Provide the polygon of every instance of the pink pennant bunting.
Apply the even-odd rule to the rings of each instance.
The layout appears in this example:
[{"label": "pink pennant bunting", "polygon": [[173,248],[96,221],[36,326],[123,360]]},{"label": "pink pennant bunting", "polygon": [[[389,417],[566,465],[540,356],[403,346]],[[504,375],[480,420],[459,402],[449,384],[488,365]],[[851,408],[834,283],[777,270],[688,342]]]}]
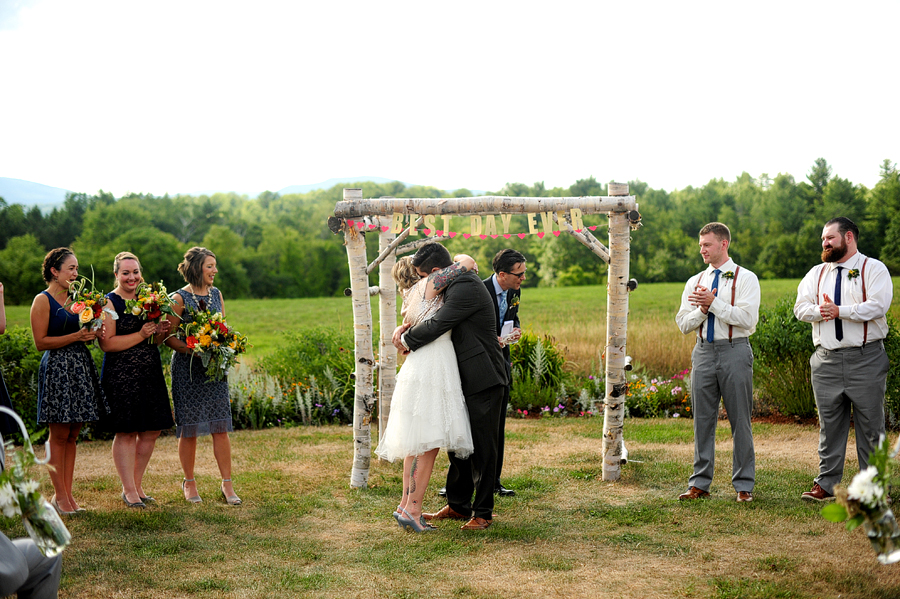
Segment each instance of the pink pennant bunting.
[{"label": "pink pennant bunting", "polygon": [[512,235],[510,234],[505,234],[502,236],[506,239],[510,239]]},{"label": "pink pennant bunting", "polygon": [[540,239],[544,239],[543,238],[545,234],[544,232],[541,232],[537,233],[537,235]]},{"label": "pink pennant bunting", "polygon": [[355,225],[355,221],[351,220],[347,220],[347,225],[350,227],[354,227]]},{"label": "pink pennant bunting", "polygon": [[371,230],[376,228],[376,225],[374,224],[370,224],[369,227],[370,231]]},{"label": "pink pennant bunting", "polygon": [[439,230],[438,230],[435,232],[437,236],[442,236],[444,232],[445,231]]},{"label": "pink pennant bunting", "polygon": [[389,227],[387,226],[382,226],[381,229],[382,232],[387,232],[389,229]]},{"label": "pink pennant bunting", "polygon": [[595,231],[597,227],[598,226],[589,226],[588,229],[592,231]]},{"label": "pink pennant bunting", "polygon": [[471,235],[472,234],[464,233],[463,235],[464,239],[468,239]]},{"label": "pink pennant bunting", "polygon": [[553,233],[557,238],[560,234],[560,231],[554,231]]},{"label": "pink pennant bunting", "polygon": [[423,233],[427,236],[430,235],[432,230],[430,229],[423,229]]},{"label": "pink pennant bunting", "polygon": [[575,231],[580,233],[581,231],[582,233],[583,229],[576,229]]},{"label": "pink pennant bunting", "polygon": [[487,235],[482,235],[484,234],[478,236],[483,240],[487,238]]},{"label": "pink pennant bunting", "polygon": [[449,232],[449,236],[451,239],[457,235],[459,233],[455,232]]},{"label": "pink pennant bunting", "polygon": [[516,235],[521,239],[524,239],[526,236],[526,234],[524,233],[520,233]]},{"label": "pink pennant bunting", "polygon": [[499,235],[497,234],[493,234],[489,236],[493,239],[495,239],[499,237]]}]

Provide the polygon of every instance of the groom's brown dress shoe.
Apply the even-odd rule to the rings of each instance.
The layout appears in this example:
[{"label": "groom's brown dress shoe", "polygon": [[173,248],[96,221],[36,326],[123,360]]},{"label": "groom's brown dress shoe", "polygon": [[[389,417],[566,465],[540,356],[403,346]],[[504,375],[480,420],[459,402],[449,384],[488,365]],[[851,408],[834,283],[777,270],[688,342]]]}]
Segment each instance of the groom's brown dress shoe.
[{"label": "groom's brown dress shoe", "polygon": [[463,530],[484,530],[491,526],[493,520],[489,520],[482,518],[478,517],[474,517],[465,524],[460,527]]},{"label": "groom's brown dress shoe", "polygon": [[824,490],[818,483],[815,483],[810,491],[802,493],[801,498],[802,500],[809,501],[823,502],[833,498],[834,495]]},{"label": "groom's brown dress shoe", "polygon": [[701,498],[709,497],[710,493],[708,492],[693,486],[690,486],[688,491],[678,496],[679,501],[688,500],[693,500]]},{"label": "groom's brown dress shoe", "polygon": [[460,520],[464,521],[470,518],[458,513],[448,505],[435,513],[426,513],[422,515],[426,521],[436,521],[446,519]]}]

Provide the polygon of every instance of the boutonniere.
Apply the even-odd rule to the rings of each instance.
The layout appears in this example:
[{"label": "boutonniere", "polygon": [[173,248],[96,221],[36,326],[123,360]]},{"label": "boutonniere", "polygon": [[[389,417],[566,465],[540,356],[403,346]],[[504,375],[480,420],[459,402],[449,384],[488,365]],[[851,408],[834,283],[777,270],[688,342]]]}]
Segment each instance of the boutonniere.
[{"label": "boutonniere", "polygon": [[509,307],[514,308],[518,307],[520,299],[520,296],[515,296],[512,300]]},{"label": "boutonniere", "polygon": [[850,269],[847,275],[849,280],[853,280],[854,279],[860,275],[860,271],[857,269]]},{"label": "boutonniere", "polygon": [[723,272],[722,277],[726,279],[734,279],[735,275],[733,271],[728,271],[724,273]]}]

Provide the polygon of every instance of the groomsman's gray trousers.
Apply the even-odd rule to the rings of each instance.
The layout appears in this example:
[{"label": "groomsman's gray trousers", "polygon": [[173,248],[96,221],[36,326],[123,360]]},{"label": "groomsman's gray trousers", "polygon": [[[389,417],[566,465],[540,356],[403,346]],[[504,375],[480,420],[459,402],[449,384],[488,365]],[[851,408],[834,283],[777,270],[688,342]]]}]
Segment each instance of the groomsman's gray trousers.
[{"label": "groomsman's gray trousers", "polygon": [[827,492],[833,494],[834,488],[842,479],[846,453],[852,405],[858,458],[860,471],[867,468],[869,455],[885,428],[884,415],[884,400],[889,363],[882,341],[878,340],[859,347],[828,350],[819,346],[810,359],[813,390],[818,410],[820,426],[819,447],[819,476],[814,480]]},{"label": "groomsman's gray trousers", "polygon": [[713,478],[715,455],[715,437],[720,399],[724,402],[733,437],[733,470],[732,483],[735,491],[753,492],[755,480],[755,456],[751,425],[753,378],[753,354],[747,338],[738,338],[731,341],[726,340],[711,342],[698,339],[692,353],[691,392],[694,417],[695,448],[694,457],[694,470],[688,484],[708,492]]}]

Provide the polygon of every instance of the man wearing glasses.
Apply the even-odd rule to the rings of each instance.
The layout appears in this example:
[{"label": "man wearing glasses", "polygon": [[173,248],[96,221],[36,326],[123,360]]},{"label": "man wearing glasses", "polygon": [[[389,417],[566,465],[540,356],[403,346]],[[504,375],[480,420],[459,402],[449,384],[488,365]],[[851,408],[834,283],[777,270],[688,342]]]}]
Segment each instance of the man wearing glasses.
[{"label": "man wearing glasses", "polygon": [[[518,340],[521,333],[518,312],[520,297],[520,287],[526,276],[526,260],[523,254],[513,249],[503,249],[495,256],[492,264],[494,272],[492,276],[484,280],[485,286],[492,295],[497,316],[497,328],[506,361],[509,368],[510,385],[512,380],[509,344]],[[498,496],[515,496],[515,491],[505,488],[500,480],[504,454],[505,422],[510,396],[510,388],[506,387],[504,395],[499,428],[495,491]]]}]

